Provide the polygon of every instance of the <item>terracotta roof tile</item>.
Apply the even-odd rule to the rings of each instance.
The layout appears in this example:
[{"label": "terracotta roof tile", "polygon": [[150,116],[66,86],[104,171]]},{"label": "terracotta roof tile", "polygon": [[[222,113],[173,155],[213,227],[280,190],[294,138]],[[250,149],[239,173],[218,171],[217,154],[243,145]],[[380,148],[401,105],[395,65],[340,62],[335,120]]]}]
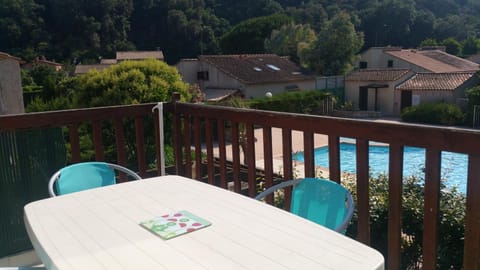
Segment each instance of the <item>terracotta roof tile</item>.
[{"label": "terracotta roof tile", "polygon": [[460,72],[475,71],[479,70],[479,65],[475,63],[468,60],[457,57],[439,50],[415,50],[384,50],[385,53],[393,56],[415,65],[423,68],[431,72],[437,73],[456,72]]},{"label": "terracotta roof tile", "polygon": [[352,72],[347,75],[345,79],[347,81],[394,81],[399,79],[410,71],[407,69],[361,69]]},{"label": "terracotta roof tile", "polygon": [[476,74],[468,71],[468,73],[418,73],[408,80],[398,85],[395,89],[404,90],[429,90],[448,91],[452,91],[456,89],[470,79]]},{"label": "terracotta roof tile", "polygon": [[116,52],[116,59],[119,60],[135,60],[152,59],[156,59],[163,60],[164,56],[162,51],[120,51]]},{"label": "terracotta roof tile", "polygon": [[275,82],[286,82],[295,81],[314,80],[314,76],[309,76],[302,72],[301,68],[287,58],[271,54],[255,54],[251,55],[205,55],[199,56],[199,61],[204,61],[216,67],[228,75],[237,79],[247,84],[257,84]]}]

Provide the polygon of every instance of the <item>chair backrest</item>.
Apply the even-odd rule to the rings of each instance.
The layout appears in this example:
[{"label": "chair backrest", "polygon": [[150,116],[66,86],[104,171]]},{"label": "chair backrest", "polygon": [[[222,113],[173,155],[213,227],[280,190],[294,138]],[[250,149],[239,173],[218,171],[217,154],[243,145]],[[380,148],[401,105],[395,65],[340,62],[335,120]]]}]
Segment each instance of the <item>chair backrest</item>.
[{"label": "chair backrest", "polygon": [[63,168],[56,172],[50,179],[48,188],[50,196],[62,195],[98,187],[112,185],[116,183],[116,176],[114,170],[118,170],[129,175],[135,179],[141,179],[141,177],[134,172],[121,166],[114,164],[102,162],[85,162],[71,165]]},{"label": "chair backrest", "polygon": [[311,178],[285,181],[269,188],[261,193],[257,195],[256,199],[260,200],[277,190],[292,186],[293,188],[290,208],[290,212],[341,233],[345,233],[347,227],[353,215],[354,209],[354,204],[353,199],[349,191],[339,184],[326,179]]},{"label": "chair backrest", "polygon": [[332,181],[324,179],[306,178],[295,186],[292,192],[292,195],[290,211],[295,214],[342,233],[345,229],[353,214],[353,200],[348,190],[342,186]]}]

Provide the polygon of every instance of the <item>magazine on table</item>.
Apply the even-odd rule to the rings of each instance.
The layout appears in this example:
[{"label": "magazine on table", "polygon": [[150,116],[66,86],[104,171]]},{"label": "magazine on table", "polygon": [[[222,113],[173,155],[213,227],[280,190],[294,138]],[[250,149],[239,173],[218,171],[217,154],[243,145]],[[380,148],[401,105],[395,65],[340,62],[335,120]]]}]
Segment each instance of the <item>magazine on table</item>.
[{"label": "magazine on table", "polygon": [[166,240],[207,227],[212,224],[210,222],[191,213],[183,210],[171,214],[167,214],[144,221],[139,224],[152,232],[157,235]]}]

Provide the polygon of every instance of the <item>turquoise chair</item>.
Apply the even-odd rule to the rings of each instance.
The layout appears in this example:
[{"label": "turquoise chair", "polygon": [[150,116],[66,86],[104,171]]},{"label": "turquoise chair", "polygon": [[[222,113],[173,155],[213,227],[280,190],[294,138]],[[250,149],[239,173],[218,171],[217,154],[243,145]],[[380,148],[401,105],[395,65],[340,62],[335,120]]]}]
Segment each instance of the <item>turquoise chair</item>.
[{"label": "turquoise chair", "polygon": [[51,197],[57,196],[89,189],[104,186],[112,185],[116,183],[116,179],[115,170],[122,172],[136,180],[141,179],[141,177],[134,172],[122,166],[114,164],[102,162],[85,162],[83,163],[77,163],[63,168],[58,171],[50,178],[48,186],[49,193]]},{"label": "turquoise chair", "polygon": [[254,199],[261,200],[279,189],[283,189],[293,186],[290,208],[290,212],[341,233],[345,233],[347,227],[353,215],[354,209],[354,203],[351,193],[345,188],[335,182],[326,179],[312,178],[307,178],[303,179],[285,181],[269,188],[257,195]]}]

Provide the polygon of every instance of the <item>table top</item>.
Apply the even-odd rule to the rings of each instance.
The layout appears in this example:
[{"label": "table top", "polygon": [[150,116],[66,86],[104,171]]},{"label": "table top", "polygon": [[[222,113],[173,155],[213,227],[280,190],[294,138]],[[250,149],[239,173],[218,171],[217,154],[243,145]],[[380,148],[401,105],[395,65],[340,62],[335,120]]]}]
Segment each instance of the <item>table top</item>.
[{"label": "table top", "polygon": [[[25,206],[25,224],[35,250],[48,269],[318,269],[384,269],[384,258],[379,252],[352,239],[285,211],[236,193],[180,176],[163,176],[109,186],[60,196],[33,202]],[[213,223],[208,227],[167,240],[161,238],[138,224],[143,221],[180,210],[186,210]]]}]

